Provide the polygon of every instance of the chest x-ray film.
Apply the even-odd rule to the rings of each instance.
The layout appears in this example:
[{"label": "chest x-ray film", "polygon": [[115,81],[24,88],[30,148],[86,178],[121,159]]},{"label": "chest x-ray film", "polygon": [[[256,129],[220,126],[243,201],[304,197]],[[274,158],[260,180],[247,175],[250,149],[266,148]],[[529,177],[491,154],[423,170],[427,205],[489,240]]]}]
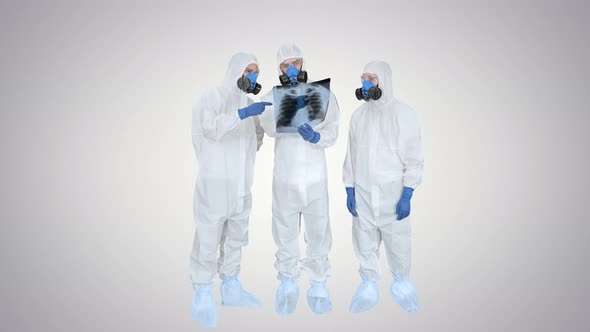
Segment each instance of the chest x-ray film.
[{"label": "chest x-ray film", "polygon": [[296,86],[290,87],[277,86],[273,88],[275,111],[276,131],[279,133],[297,133],[297,127],[307,123],[313,127],[324,120],[327,112],[330,96],[330,78],[319,81],[310,83],[301,83]]}]

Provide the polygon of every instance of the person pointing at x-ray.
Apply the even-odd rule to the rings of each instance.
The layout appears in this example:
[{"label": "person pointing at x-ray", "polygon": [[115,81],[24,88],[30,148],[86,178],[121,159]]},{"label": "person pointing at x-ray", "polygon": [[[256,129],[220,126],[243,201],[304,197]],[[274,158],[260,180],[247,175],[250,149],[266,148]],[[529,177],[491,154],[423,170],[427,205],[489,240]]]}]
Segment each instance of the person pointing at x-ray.
[{"label": "person pointing at x-ray", "polygon": [[253,179],[255,156],[262,143],[264,133],[259,123],[258,117],[270,103],[264,102],[254,103],[247,94],[258,94],[262,86],[256,82],[259,71],[257,59],[253,55],[245,53],[238,53],[231,57],[222,86],[213,87],[203,94],[193,109],[192,140],[198,163],[198,172],[194,195],[194,214],[196,229],[190,263],[190,274],[192,283],[196,293],[192,302],[192,313],[195,319],[205,327],[215,327],[217,323],[217,306],[212,294],[213,282],[217,271],[223,281],[220,288],[222,304],[226,306],[249,307],[260,307],[261,301],[244,290],[238,277],[240,266],[242,247],[247,244],[249,217],[252,203],[251,190]]}]

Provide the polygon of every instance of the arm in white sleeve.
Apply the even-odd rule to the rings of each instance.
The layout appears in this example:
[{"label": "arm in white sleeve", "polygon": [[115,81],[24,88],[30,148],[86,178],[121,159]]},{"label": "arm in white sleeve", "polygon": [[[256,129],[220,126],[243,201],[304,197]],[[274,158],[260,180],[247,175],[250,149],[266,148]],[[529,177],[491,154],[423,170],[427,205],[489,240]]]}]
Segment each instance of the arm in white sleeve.
[{"label": "arm in white sleeve", "polygon": [[222,109],[223,102],[219,100],[220,96],[210,92],[205,99],[204,97],[193,112],[197,112],[200,119],[201,130],[204,137],[214,141],[218,141],[226,135],[239,127],[240,121],[238,110],[229,110],[229,111]]},{"label": "arm in white sleeve", "polygon": [[356,126],[354,114],[351,118],[348,139],[347,150],[346,155],[343,166],[343,181],[345,187],[354,187],[355,183],[355,170],[356,148]]},{"label": "arm in white sleeve", "polygon": [[320,134],[320,140],[313,146],[319,148],[324,148],[332,146],[335,144],[338,136],[339,124],[339,117],[340,113],[338,104],[336,99],[330,91],[330,99],[327,112],[324,121],[317,126],[317,129],[313,128]]},{"label": "arm in white sleeve", "polygon": [[207,138],[212,140],[217,141],[224,137],[227,134],[239,127],[240,119],[238,114],[237,109],[233,112],[218,114],[208,109],[201,110],[203,119],[202,122],[203,136]]},{"label": "arm in white sleeve", "polygon": [[192,136],[192,141],[194,150],[197,157],[199,156],[202,139],[202,135],[193,133]]},{"label": "arm in white sleeve", "polygon": [[[260,122],[259,116],[252,116],[253,120],[255,124],[255,128],[257,140],[257,150],[258,152],[263,143],[264,131],[265,130],[261,127]],[[249,107],[251,105],[255,102],[250,98],[248,96],[248,101],[247,103]]]},{"label": "arm in white sleeve", "polygon": [[257,151],[259,150],[263,143],[264,131],[260,123],[260,120],[258,116],[254,117],[254,118],[256,130],[257,142]]},{"label": "arm in white sleeve", "polygon": [[423,165],[424,161],[422,149],[421,136],[421,129],[417,113],[413,110],[409,108],[405,108],[400,111],[398,116],[399,140],[399,153],[404,166],[403,185],[405,187],[416,188],[421,182],[423,171]]},{"label": "arm in white sleeve", "polygon": [[192,109],[192,124],[191,128],[192,138],[193,147],[197,158],[199,157],[200,150],[203,137],[202,132],[200,114],[199,109],[200,111],[200,104],[203,103],[200,98]]}]

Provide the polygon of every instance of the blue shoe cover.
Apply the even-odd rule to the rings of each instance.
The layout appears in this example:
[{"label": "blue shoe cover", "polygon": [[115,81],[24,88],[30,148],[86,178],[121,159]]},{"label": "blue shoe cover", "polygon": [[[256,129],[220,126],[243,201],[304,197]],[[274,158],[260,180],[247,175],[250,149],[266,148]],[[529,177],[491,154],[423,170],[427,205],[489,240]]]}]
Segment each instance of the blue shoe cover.
[{"label": "blue shoe cover", "polygon": [[416,288],[413,282],[409,278],[405,277],[397,277],[397,275],[391,285],[390,291],[393,298],[402,308],[408,312],[415,312],[419,311],[420,307]]},{"label": "blue shoe cover", "polygon": [[200,287],[196,289],[196,293],[193,299],[191,306],[192,315],[195,320],[203,326],[207,328],[213,328],[217,326],[217,305],[211,293],[212,285],[207,287]]},{"label": "blue shoe cover", "polygon": [[294,312],[296,308],[298,302],[299,294],[299,290],[296,279],[292,278],[279,277],[281,283],[277,290],[276,295],[275,310],[278,314],[283,315],[288,315]]},{"label": "blue shoe cover", "polygon": [[227,306],[241,307],[254,308],[260,307],[262,304],[260,300],[253,295],[245,291],[242,287],[240,281],[237,277],[230,277],[223,280],[220,287],[221,298],[222,300],[222,305]]},{"label": "blue shoe cover", "polygon": [[357,289],[349,307],[349,311],[352,313],[360,313],[368,311],[374,307],[378,303],[379,299],[379,293],[376,279],[372,278],[363,278],[363,281]]},{"label": "blue shoe cover", "polygon": [[320,315],[327,314],[332,311],[332,306],[328,289],[326,286],[326,282],[316,282],[312,281],[310,287],[307,292],[307,301],[309,306],[314,313]]}]

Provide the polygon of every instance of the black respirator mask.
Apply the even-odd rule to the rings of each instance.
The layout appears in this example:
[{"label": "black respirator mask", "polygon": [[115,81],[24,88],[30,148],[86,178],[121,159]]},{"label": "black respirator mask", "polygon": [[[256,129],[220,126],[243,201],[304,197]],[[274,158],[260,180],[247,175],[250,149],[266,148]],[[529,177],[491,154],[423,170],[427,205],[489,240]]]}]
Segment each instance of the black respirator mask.
[{"label": "black respirator mask", "polygon": [[363,83],[362,87],[355,90],[355,94],[357,99],[360,100],[370,101],[371,100],[378,100],[382,95],[382,90],[377,86],[370,81],[368,80],[364,80]]},{"label": "black respirator mask", "polygon": [[298,70],[294,65],[290,65],[288,69],[286,70],[285,74],[280,75],[279,78],[281,85],[286,86],[295,86],[299,83],[306,83],[308,78],[307,77],[307,72]]},{"label": "black respirator mask", "polygon": [[239,89],[247,93],[251,93],[255,95],[259,93],[261,90],[261,85],[257,83],[256,82],[256,81],[258,74],[257,72],[254,72],[250,74],[245,76],[240,77],[237,82],[237,85]]}]

